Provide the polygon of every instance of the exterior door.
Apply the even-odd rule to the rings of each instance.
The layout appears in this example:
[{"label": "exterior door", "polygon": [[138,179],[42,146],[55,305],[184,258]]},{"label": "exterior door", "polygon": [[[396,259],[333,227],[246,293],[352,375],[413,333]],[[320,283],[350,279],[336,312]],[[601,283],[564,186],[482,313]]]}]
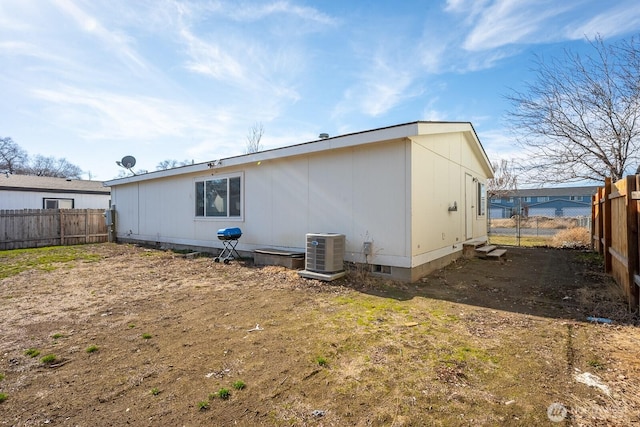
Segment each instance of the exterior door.
[{"label": "exterior door", "polygon": [[473,178],[470,174],[465,174],[465,240],[473,239],[473,225],[475,213],[475,187]]}]

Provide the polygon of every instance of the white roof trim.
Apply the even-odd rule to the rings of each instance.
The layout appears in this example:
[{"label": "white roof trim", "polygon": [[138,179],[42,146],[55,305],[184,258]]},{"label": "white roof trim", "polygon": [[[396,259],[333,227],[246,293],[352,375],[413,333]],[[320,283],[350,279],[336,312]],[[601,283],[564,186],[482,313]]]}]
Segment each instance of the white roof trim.
[{"label": "white roof trim", "polygon": [[406,138],[417,135],[457,132],[472,132],[474,139],[478,145],[489,170],[493,170],[470,122],[413,122],[388,127],[339,136],[264,151],[225,158],[208,162],[191,165],[106,181],[104,185],[112,186],[185,174],[207,171],[214,169],[289,157],[314,153],[397,139]]}]

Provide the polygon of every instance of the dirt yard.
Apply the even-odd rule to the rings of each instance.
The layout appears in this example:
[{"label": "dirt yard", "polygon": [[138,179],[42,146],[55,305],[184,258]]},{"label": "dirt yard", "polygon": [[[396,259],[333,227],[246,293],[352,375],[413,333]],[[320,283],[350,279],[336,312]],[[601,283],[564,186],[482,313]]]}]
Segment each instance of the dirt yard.
[{"label": "dirt yard", "polygon": [[[578,251],[509,248],[508,261],[461,260],[413,285],[398,284],[354,271],[345,279],[329,284],[299,278],[295,272],[278,267],[255,268],[248,263],[214,264],[211,258],[186,258],[179,254],[127,245],[102,244],[61,248],[0,252],[0,401],[0,426],[203,426],[367,426],[638,425],[640,421],[640,332],[637,320],[619,305],[596,255]],[[586,316],[608,317],[613,324],[588,323]]]}]

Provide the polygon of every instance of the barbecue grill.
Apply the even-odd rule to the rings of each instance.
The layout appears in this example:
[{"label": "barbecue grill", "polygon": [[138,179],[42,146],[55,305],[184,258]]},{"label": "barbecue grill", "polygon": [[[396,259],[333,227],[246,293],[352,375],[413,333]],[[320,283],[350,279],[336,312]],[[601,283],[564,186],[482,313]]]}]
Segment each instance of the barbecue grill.
[{"label": "barbecue grill", "polygon": [[217,236],[220,241],[222,241],[223,247],[222,251],[215,259],[214,257],[214,262],[220,262],[221,260],[227,265],[232,259],[237,258],[241,258],[235,248],[238,243],[239,238],[242,236],[242,232],[240,228],[234,227],[232,228],[225,228],[217,230]]}]

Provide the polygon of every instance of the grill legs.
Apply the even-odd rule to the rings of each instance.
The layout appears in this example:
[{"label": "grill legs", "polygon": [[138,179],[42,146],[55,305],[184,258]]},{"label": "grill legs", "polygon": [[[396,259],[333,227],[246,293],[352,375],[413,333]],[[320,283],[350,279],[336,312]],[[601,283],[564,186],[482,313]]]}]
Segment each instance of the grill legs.
[{"label": "grill legs", "polygon": [[237,238],[232,240],[222,240],[223,245],[224,247],[221,253],[215,258],[214,257],[214,262],[219,262],[222,260],[225,264],[229,264],[230,260],[235,259],[239,259],[241,258],[239,254],[235,249],[238,242]]}]

